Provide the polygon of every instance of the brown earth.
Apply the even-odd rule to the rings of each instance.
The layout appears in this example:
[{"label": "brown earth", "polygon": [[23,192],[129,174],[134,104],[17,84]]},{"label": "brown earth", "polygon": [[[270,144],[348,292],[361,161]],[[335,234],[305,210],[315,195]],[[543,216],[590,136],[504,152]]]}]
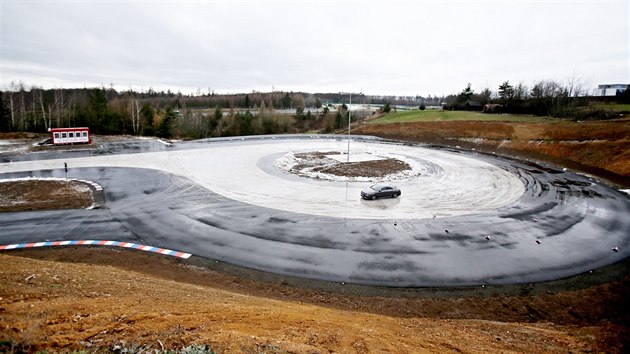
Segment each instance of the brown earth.
[{"label": "brown earth", "polygon": [[[21,250],[0,253],[0,352],[63,352],[82,350],[90,352],[140,350],[156,352],[198,344],[208,345],[218,352],[400,352],[455,352],[478,353],[499,352],[546,353],[591,352],[624,353],[630,348],[630,279],[630,261],[559,282],[496,287],[453,289],[401,289],[368,287],[309,281],[258,272],[198,258],[180,260],[131,250],[70,247],[66,248]],[[494,149],[514,141],[524,144],[523,153],[541,154],[547,141],[552,152],[562,145],[583,145],[583,152],[558,157],[558,161],[598,164],[596,171],[608,171],[613,176],[627,177],[628,149],[628,120],[607,126],[614,132],[606,132],[605,126],[588,126],[597,139],[577,140],[580,127],[464,122],[414,124],[415,133],[408,127],[363,126],[357,130],[363,133],[407,140]],[[54,201],[66,196],[40,192],[40,197]],[[548,141],[555,128],[566,141]],[[585,159],[589,154],[607,159],[608,163],[602,165],[597,158]],[[481,138],[490,142],[470,142],[470,138]],[[604,145],[607,152],[596,151]],[[511,141],[503,141],[509,134]],[[433,136],[423,130],[433,131]]]},{"label": "brown earth", "polygon": [[340,162],[329,157],[331,155],[341,155],[340,151],[334,151],[322,152],[319,151],[315,152],[296,153],[297,164],[288,171],[301,176],[309,176],[305,171],[313,171],[331,175],[347,177],[361,177],[380,178],[403,171],[407,171],[411,170],[411,166],[407,163],[403,161],[391,158],[356,162]]},{"label": "brown earth", "polygon": [[388,159],[368,161],[340,163],[330,166],[316,168],[315,171],[339,176],[352,177],[383,177],[395,173],[411,170],[411,166],[405,162],[395,159]]},{"label": "brown earth", "polygon": [[52,136],[49,134],[38,133],[24,132],[0,132],[0,139],[31,139],[39,141],[45,139],[45,138],[49,138]]},{"label": "brown earth", "polygon": [[511,156],[528,157],[553,163],[600,177],[620,186],[630,187],[630,118],[603,121],[556,121],[532,123],[464,121],[421,122],[378,124],[364,124],[354,129],[353,133],[358,134],[373,135],[389,139],[460,147]]},{"label": "brown earth", "polygon": [[21,180],[17,181],[5,182],[0,181],[0,212],[28,211],[39,210],[70,209],[90,207],[94,202],[92,190],[84,183],[72,180],[65,181],[61,180]]},{"label": "brown earth", "polygon": [[405,290],[381,289],[375,293],[357,286],[337,285],[335,291],[297,286],[281,277],[245,276],[209,266],[197,267],[194,261],[186,261],[135,251],[100,248],[70,248],[17,251],[0,255],[0,351],[30,352],[45,350],[51,352],[75,350],[108,351],[121,344],[128,348],[150,350],[177,349],[193,344],[208,345],[217,352],[291,352],[304,353],[333,352],[427,352],[506,353],[627,352],[629,342],[627,297],[630,293],[630,276],[603,284],[568,290],[552,291],[553,287],[522,286],[511,290],[492,288],[434,293],[430,290]]}]

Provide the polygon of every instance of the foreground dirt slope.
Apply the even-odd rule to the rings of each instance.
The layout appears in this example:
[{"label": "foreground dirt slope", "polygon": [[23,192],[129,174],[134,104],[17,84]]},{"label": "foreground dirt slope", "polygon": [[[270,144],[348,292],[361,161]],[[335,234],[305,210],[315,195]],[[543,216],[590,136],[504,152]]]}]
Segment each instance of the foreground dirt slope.
[{"label": "foreground dirt slope", "polygon": [[587,121],[583,122],[563,121],[554,121],[538,123],[489,122],[464,121],[460,122],[422,122],[379,124],[366,124],[354,129],[352,133],[378,136],[391,139],[467,147],[509,155],[514,154],[536,158],[564,165],[598,175],[626,186],[630,185],[630,118],[605,121]]},{"label": "foreground dirt slope", "polygon": [[333,293],[295,288],[279,283],[262,283],[210,270],[190,267],[183,262],[156,255],[102,248],[65,248],[46,250],[32,250],[0,255],[0,333],[3,351],[64,351],[74,349],[107,350],[122,342],[149,349],[180,348],[194,343],[210,345],[215,351],[228,352],[437,352],[457,351],[476,353],[499,352],[545,352],[592,351],[623,352],[628,336],[628,310],[624,302],[629,293],[630,279],[580,290],[511,296],[497,294],[479,297],[428,298],[404,295],[383,297]]}]

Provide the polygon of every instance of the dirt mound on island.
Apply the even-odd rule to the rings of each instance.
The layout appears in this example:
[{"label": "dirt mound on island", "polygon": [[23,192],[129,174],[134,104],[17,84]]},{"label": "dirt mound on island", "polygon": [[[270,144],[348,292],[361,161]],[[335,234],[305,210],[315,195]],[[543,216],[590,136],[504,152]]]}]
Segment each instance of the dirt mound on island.
[{"label": "dirt mound on island", "polygon": [[60,209],[67,209],[86,208],[92,206],[94,202],[93,192],[85,183],[73,180],[43,179],[22,179],[20,180],[0,180],[0,212],[7,212]]}]

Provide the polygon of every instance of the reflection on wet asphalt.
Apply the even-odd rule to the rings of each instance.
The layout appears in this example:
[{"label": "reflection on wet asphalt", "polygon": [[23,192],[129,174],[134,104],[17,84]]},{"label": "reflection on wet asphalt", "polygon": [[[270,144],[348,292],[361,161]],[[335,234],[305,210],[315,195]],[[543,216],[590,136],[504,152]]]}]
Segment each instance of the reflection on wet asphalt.
[{"label": "reflection on wet asphalt", "polygon": [[[630,197],[586,177],[539,164],[462,151],[455,155],[477,159],[497,167],[516,177],[524,185],[524,193],[515,201],[498,208],[460,215],[395,219],[374,219],[343,216],[352,214],[340,209],[337,216],[311,214],[256,205],[212,191],[192,179],[156,169],[123,167],[84,167],[72,169],[73,177],[96,181],[104,187],[107,209],[10,213],[0,214],[1,244],[50,240],[89,239],[122,240],[169,248],[245,267],[306,278],[375,285],[400,286],[454,286],[535,282],[556,279],[581,273],[618,262],[630,255]],[[189,143],[171,147],[153,142],[139,148],[122,146],[108,150],[111,154],[145,149],[149,151],[206,148],[213,143]],[[63,169],[33,170],[0,174],[0,178],[63,176]],[[369,206],[375,208],[400,208],[404,201],[404,195],[398,200],[379,200]],[[248,141],[234,140],[234,146],[246,146]],[[59,153],[39,157],[60,159]],[[38,153],[19,157],[26,161]],[[284,138],[278,137],[276,143],[282,144]],[[389,148],[395,149],[400,145],[388,144]],[[226,138],[220,144],[231,144]]]}]

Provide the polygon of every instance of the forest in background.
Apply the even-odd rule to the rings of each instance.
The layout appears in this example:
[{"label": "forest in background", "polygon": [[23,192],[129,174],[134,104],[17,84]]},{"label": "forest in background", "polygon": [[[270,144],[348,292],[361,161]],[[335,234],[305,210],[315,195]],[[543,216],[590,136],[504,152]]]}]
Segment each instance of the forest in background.
[{"label": "forest in background", "polygon": [[[240,94],[183,95],[178,93],[149,90],[145,92],[128,91],[120,92],[112,88],[46,89],[16,85],[14,90],[0,91],[0,131],[21,131],[44,132],[53,127],[87,126],[96,134],[123,134],[170,137],[202,138],[220,136],[291,133],[311,130],[329,132],[340,127],[348,116],[348,95],[336,93],[326,94],[314,94],[287,92],[255,92]],[[400,104],[410,104],[420,98],[397,98],[374,96],[354,95],[352,104],[377,104],[391,100]],[[359,119],[368,112],[352,112],[353,118]],[[442,98],[437,97],[429,99],[438,105]]]},{"label": "forest in background", "polygon": [[[111,87],[84,88],[68,89],[64,88],[46,89],[12,83],[9,90],[0,91],[0,132],[23,131],[44,132],[53,127],[87,126],[96,134],[122,134],[196,139],[209,137],[310,132],[332,132],[347,125],[350,99],[348,93],[310,93],[277,91],[228,94],[201,93],[186,95],[169,91],[118,91]],[[589,97],[577,80],[563,84],[548,80],[537,82],[530,88],[522,84],[512,85],[507,80],[494,92],[487,88],[475,93],[470,83],[459,93],[446,96],[383,96],[352,94],[351,120],[357,121],[376,114],[389,112],[397,107],[424,109],[428,107],[453,110],[483,110],[489,113],[514,113],[565,118],[584,119],[603,116],[589,105],[594,101],[607,101],[630,102],[630,91],[618,97]],[[369,109],[356,109],[354,105],[371,105]]]}]

